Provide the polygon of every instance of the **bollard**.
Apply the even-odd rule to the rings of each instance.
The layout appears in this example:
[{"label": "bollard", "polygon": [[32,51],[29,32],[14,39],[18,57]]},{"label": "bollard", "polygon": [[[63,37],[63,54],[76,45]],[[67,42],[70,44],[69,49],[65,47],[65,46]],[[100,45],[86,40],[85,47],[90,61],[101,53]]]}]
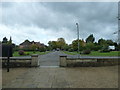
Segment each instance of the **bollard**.
[{"label": "bollard", "polygon": [[31,67],[38,67],[39,65],[38,54],[35,54],[31,55],[32,60],[31,61]]}]

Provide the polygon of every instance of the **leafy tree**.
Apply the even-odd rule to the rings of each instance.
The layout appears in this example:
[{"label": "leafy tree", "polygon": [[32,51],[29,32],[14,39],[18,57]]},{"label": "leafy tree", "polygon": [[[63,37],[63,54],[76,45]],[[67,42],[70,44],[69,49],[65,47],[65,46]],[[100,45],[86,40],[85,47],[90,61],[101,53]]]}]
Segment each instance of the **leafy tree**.
[{"label": "leafy tree", "polygon": [[110,50],[108,48],[109,45],[107,44],[103,46],[101,50],[101,52],[109,52]]},{"label": "leafy tree", "polygon": [[2,43],[7,43],[8,41],[9,40],[5,37],[4,36]]},{"label": "leafy tree", "polygon": [[114,45],[114,42],[111,40],[106,40],[106,43],[109,45]]},{"label": "leafy tree", "polygon": [[65,38],[58,38],[57,43],[57,47],[62,50],[66,47],[66,43],[64,39]]},{"label": "leafy tree", "polygon": [[9,39],[8,44],[12,44],[12,40],[10,36],[10,41]]},{"label": "leafy tree", "polygon": [[106,44],[106,40],[102,38],[98,40],[98,44],[101,45],[102,45]]},{"label": "leafy tree", "polygon": [[[78,49],[78,39],[73,41],[72,42],[72,47],[74,50],[75,51],[79,50]],[[86,42],[85,44],[84,40],[79,40],[79,44],[81,44],[79,46],[80,50],[83,50],[85,46]]]},{"label": "leafy tree", "polygon": [[64,50],[68,51],[70,48],[71,47],[67,44],[65,45],[64,46]]},{"label": "leafy tree", "polygon": [[36,44],[32,44],[31,46],[30,44],[30,49],[34,51],[34,52],[39,49],[39,46]]},{"label": "leafy tree", "polygon": [[58,49],[62,50],[66,50],[68,47],[68,46],[65,41],[64,38],[58,38],[57,41],[50,41],[48,42],[49,46],[49,47],[51,50],[56,49],[60,48]]},{"label": "leafy tree", "polygon": [[86,39],[86,43],[92,43],[96,40],[95,39],[93,35],[92,33],[91,35],[89,35]]},{"label": "leafy tree", "polygon": [[86,44],[85,49],[88,50],[94,50],[94,45],[95,47],[94,43],[90,42]]},{"label": "leafy tree", "polygon": [[48,42],[50,50],[52,50],[57,48],[57,42],[55,41],[50,41]]},{"label": "leafy tree", "polygon": [[106,40],[101,38],[101,39],[98,40],[98,44],[100,45],[104,45],[103,46],[107,44],[110,45],[114,45],[114,42],[111,40]]},{"label": "leafy tree", "polygon": [[39,50],[41,52],[45,52],[46,51],[46,47],[40,47]]}]

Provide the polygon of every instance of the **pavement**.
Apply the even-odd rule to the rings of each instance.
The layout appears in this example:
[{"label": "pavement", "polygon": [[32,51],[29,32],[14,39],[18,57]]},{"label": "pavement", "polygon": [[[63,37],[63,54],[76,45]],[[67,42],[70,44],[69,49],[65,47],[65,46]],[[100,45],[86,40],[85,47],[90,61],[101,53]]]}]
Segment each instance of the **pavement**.
[{"label": "pavement", "polygon": [[68,68],[57,68],[59,67],[53,68],[48,67],[44,68],[43,67],[39,68],[12,68],[8,74],[4,68],[2,75],[3,75],[2,79],[3,83],[2,84],[3,88],[118,88],[118,66],[110,66],[108,67],[86,67]]},{"label": "pavement", "polygon": [[40,64],[42,66],[34,68],[11,68],[9,74],[4,68],[2,71],[2,87],[5,88],[118,88],[118,66],[114,66],[98,67],[81,67],[67,68],[59,67],[59,55],[66,55],[61,52],[58,51],[52,52],[45,55],[41,55],[39,56]]},{"label": "pavement", "polygon": [[38,59],[39,58],[40,65],[41,67],[46,66],[59,66],[59,55],[63,54],[61,53],[63,52],[56,51],[55,52],[51,52],[47,54],[43,55],[39,55]]}]

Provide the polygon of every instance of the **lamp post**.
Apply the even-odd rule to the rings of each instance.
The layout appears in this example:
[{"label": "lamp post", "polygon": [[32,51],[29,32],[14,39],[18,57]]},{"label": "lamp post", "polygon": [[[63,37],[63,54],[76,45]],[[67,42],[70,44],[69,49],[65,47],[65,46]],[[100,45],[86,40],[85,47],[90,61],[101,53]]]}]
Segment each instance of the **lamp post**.
[{"label": "lamp post", "polygon": [[79,25],[80,24],[76,23],[77,28],[77,32],[78,40],[78,58],[80,58],[80,54],[79,45],[80,47],[79,38]]}]

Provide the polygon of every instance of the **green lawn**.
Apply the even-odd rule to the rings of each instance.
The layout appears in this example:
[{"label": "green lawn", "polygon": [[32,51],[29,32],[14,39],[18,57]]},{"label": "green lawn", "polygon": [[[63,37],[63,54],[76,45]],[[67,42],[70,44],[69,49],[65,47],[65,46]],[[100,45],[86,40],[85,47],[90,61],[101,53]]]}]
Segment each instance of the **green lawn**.
[{"label": "green lawn", "polygon": [[15,51],[13,54],[14,57],[19,56],[29,56],[33,54],[36,54],[41,55],[49,53],[50,51],[45,52],[41,52],[37,51],[35,53],[31,51],[27,51],[26,50],[25,55],[19,55],[18,51]]},{"label": "green lawn", "polygon": [[[87,55],[83,54],[80,55],[85,56],[118,56],[118,52],[120,54],[120,51],[113,51],[105,53],[96,51],[92,51],[91,53]],[[63,51],[65,53],[70,55],[74,55],[79,54],[77,52],[73,52]],[[119,56],[120,56],[120,55],[119,55]]]}]

